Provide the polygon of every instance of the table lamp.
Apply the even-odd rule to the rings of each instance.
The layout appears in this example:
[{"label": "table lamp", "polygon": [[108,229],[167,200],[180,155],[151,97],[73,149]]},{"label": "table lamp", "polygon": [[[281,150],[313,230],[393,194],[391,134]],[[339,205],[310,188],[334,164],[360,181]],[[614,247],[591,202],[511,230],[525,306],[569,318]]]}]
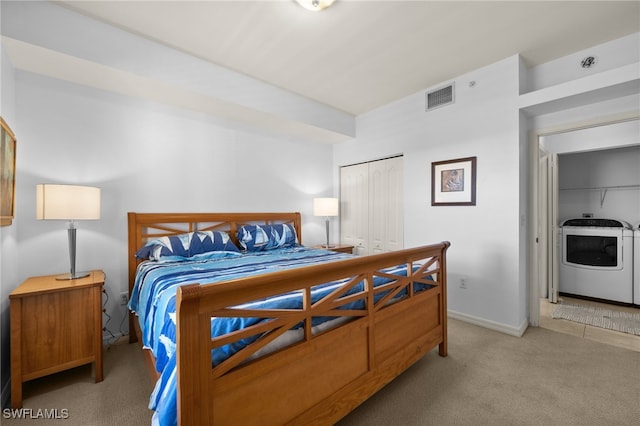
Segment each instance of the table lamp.
[{"label": "table lamp", "polygon": [[325,248],[330,248],[334,247],[329,244],[329,225],[330,217],[338,216],[339,208],[339,200],[336,198],[314,198],[314,216],[324,216],[326,223],[326,244]]},{"label": "table lamp", "polygon": [[88,276],[90,272],[76,272],[75,266],[76,254],[76,231],[75,222],[79,220],[95,220],[100,219],[100,188],[84,186],[51,184],[37,184],[36,189],[36,220],[68,220],[68,236],[70,263],[70,273],[55,277],[59,280],[71,280]]}]

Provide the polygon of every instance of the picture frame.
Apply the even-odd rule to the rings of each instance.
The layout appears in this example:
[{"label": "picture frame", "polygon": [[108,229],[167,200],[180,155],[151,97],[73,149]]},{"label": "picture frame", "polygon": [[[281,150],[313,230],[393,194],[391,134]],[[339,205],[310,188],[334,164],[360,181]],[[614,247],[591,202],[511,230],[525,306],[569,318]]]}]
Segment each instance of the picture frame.
[{"label": "picture frame", "polygon": [[431,206],[472,206],[476,205],[476,175],[477,157],[467,157],[443,161],[432,162],[431,175]]},{"label": "picture frame", "polygon": [[0,211],[0,226],[8,226],[12,224],[14,216],[15,202],[15,172],[16,150],[16,138],[9,126],[1,116],[0,118]]}]

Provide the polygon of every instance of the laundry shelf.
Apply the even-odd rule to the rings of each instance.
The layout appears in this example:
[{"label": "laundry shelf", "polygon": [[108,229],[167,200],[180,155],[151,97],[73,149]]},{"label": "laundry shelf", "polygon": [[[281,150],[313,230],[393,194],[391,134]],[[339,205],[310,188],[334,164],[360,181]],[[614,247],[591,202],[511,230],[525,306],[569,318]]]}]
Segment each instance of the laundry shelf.
[{"label": "laundry shelf", "polygon": [[600,197],[600,207],[602,207],[608,190],[619,190],[640,189],[640,184],[632,184],[630,185],[618,185],[606,186],[592,187],[570,188],[560,188],[561,191],[584,191],[597,190],[601,192]]}]

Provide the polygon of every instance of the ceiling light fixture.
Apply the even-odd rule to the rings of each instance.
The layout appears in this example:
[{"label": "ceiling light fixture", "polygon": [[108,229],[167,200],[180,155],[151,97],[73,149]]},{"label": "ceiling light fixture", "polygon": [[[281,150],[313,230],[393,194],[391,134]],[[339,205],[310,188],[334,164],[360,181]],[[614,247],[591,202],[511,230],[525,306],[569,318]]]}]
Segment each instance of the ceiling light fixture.
[{"label": "ceiling light fixture", "polygon": [[308,10],[313,11],[319,11],[323,10],[327,8],[333,4],[335,0],[296,0],[301,6]]}]

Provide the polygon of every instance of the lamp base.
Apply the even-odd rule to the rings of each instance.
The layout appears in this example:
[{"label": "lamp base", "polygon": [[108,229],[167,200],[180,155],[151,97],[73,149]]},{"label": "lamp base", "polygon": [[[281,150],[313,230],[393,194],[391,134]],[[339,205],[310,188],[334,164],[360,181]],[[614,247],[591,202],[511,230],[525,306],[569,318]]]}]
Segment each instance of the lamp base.
[{"label": "lamp base", "polygon": [[86,277],[90,275],[90,272],[77,272],[73,274],[69,273],[61,275],[55,277],[56,280],[72,280]]},{"label": "lamp base", "polygon": [[322,247],[326,249],[330,249],[335,248],[338,246],[334,244],[323,244]]}]

